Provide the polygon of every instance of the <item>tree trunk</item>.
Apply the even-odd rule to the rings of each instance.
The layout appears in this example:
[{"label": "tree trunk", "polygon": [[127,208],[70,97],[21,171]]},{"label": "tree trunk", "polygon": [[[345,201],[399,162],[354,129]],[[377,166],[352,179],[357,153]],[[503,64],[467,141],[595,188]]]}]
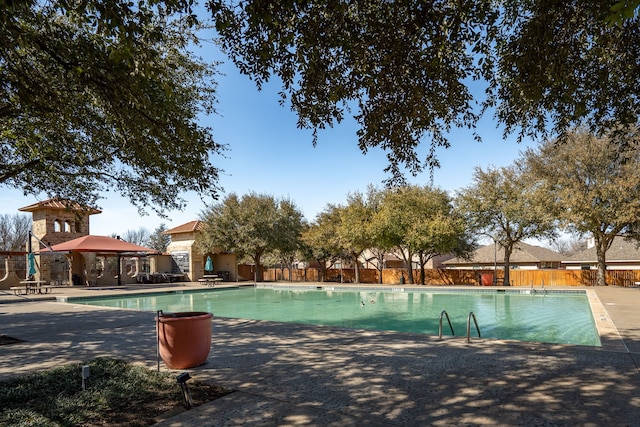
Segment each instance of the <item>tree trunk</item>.
[{"label": "tree trunk", "polygon": [[257,253],[254,258],[256,271],[255,272],[255,281],[258,282],[262,282],[264,281],[264,277],[263,268],[261,264],[261,253]]},{"label": "tree trunk", "polygon": [[606,252],[609,246],[606,238],[599,236],[595,236],[596,249],[597,261],[597,273],[596,286],[607,286],[606,279]]},{"label": "tree trunk", "polygon": [[378,256],[377,268],[378,272],[378,284],[382,284],[383,283],[383,279],[384,259],[384,254]]},{"label": "tree trunk", "polygon": [[360,282],[360,272],[358,260],[358,254],[354,252],[351,255],[354,262],[354,268],[355,276],[354,283],[359,284]]},{"label": "tree trunk", "polygon": [[408,249],[406,254],[404,248],[399,248],[406,266],[407,274],[408,272],[407,283],[410,284],[414,284],[413,270],[412,263],[412,252]]},{"label": "tree trunk", "polygon": [[325,282],[326,272],[326,260],[322,260],[316,259],[320,267],[320,282]]},{"label": "tree trunk", "polygon": [[420,267],[420,273],[419,282],[421,285],[425,285],[425,278],[426,276],[425,271],[425,267],[427,260],[422,252],[419,255]]},{"label": "tree trunk", "polygon": [[510,280],[510,257],[512,253],[513,249],[513,243],[510,243],[510,244],[504,247],[504,273],[503,286],[509,286],[511,285]]}]

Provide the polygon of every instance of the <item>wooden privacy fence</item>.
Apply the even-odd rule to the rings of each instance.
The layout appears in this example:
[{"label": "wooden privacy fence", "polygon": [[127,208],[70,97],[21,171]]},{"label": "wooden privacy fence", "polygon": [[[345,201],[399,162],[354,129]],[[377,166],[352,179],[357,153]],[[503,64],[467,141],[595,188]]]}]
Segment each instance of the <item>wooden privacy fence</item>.
[{"label": "wooden privacy fence", "polygon": [[[543,270],[510,270],[510,286],[596,286],[597,270],[557,270],[545,269]],[[264,281],[320,282],[332,282],[355,283],[355,269],[327,269],[324,281],[319,270],[314,268],[300,269],[284,269],[264,268]],[[493,284],[493,278],[494,270],[464,270],[442,269],[430,269],[425,271],[425,285],[470,285],[477,286],[483,283]],[[375,269],[360,269],[360,284],[399,284],[403,282],[409,284],[406,269],[384,269],[380,281],[380,272]],[[640,284],[640,270],[608,270],[606,274],[606,280],[608,285],[627,287],[637,286],[636,283]],[[506,285],[503,281],[504,271],[500,269],[496,271],[498,286]],[[420,270],[414,270],[414,284],[420,284]],[[239,274],[244,278],[251,280],[254,278]],[[246,269],[239,267],[239,273]]]},{"label": "wooden privacy fence", "polygon": [[[510,279],[513,286],[529,286],[533,283],[534,286],[541,286],[544,282],[544,286],[595,286],[597,278],[597,270],[512,270],[510,273]],[[636,286],[636,283],[640,283],[640,270],[608,270],[606,273],[606,281],[608,285],[627,287]]]}]

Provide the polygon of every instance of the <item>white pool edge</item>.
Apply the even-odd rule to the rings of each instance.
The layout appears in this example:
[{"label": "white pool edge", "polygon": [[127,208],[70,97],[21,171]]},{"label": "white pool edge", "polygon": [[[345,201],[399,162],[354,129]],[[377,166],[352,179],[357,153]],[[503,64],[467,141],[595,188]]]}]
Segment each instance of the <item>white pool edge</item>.
[{"label": "white pool edge", "polygon": [[586,291],[587,296],[594,320],[601,342],[601,348],[610,351],[630,352],[603,304],[595,291],[596,290],[588,289]]}]

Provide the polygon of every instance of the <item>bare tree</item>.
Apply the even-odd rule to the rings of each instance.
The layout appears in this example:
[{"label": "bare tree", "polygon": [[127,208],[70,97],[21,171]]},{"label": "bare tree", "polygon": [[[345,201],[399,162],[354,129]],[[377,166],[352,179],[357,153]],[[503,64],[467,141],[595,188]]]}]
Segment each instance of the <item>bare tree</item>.
[{"label": "bare tree", "polygon": [[585,240],[574,237],[573,238],[561,239],[553,240],[551,244],[552,249],[557,252],[563,255],[567,256],[571,256],[587,248],[587,244]]},{"label": "bare tree", "polygon": [[150,238],[150,234],[149,230],[141,226],[138,230],[127,230],[122,237],[124,241],[142,246],[146,246]]},{"label": "bare tree", "polygon": [[0,250],[5,251],[22,251],[26,250],[26,243],[28,239],[28,233],[31,227],[31,219],[29,215],[19,214],[12,215],[8,214],[0,215]]}]

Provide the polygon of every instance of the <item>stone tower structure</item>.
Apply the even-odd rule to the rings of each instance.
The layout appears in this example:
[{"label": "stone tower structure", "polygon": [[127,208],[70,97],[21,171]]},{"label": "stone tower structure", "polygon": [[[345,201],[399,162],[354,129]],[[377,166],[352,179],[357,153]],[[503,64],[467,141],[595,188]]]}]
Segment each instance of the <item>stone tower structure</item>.
[{"label": "stone tower structure", "polygon": [[90,215],[102,213],[100,210],[84,207],[76,203],[53,198],[30,205],[19,209],[20,212],[32,212],[32,250],[44,249],[38,240],[45,243],[50,246],[85,236],[90,234],[90,230],[89,219]]},{"label": "stone tower structure", "polygon": [[[76,203],[54,198],[18,209],[22,212],[30,212],[32,216],[32,233],[30,247],[25,248],[28,252],[29,248],[34,252],[43,249],[47,246],[51,246],[85,236],[90,234],[89,219],[90,215],[102,213],[100,210],[84,207]],[[63,255],[41,255],[36,256],[37,271],[35,278],[39,280],[62,282],[71,282],[71,270],[73,266],[68,265],[71,258],[67,258]],[[82,269],[86,262],[85,257],[76,257],[75,263],[81,263]]]}]

